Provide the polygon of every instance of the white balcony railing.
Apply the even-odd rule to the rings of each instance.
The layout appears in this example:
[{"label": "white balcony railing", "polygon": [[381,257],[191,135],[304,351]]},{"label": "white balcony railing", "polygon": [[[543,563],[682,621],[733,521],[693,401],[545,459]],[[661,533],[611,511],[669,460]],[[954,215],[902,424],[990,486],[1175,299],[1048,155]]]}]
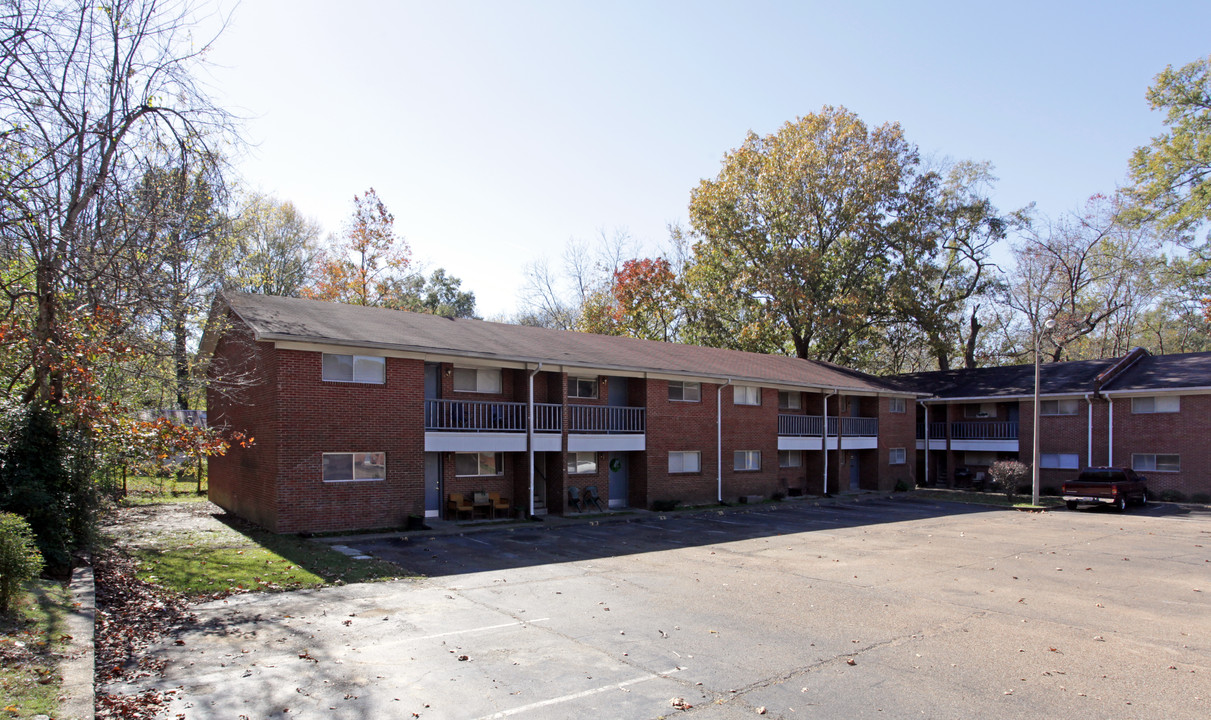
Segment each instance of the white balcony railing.
[{"label": "white balcony railing", "polygon": [[640,407],[569,405],[569,431],[575,433],[636,434],[645,433],[646,408]]}]

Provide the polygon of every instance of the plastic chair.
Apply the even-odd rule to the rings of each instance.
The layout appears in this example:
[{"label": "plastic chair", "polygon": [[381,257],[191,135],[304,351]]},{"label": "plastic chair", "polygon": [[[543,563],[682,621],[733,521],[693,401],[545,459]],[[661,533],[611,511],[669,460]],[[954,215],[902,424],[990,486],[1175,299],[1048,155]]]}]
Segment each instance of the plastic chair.
[{"label": "plastic chair", "polygon": [[596,486],[589,486],[585,488],[584,500],[585,499],[586,510],[589,504],[595,505],[598,511],[605,511],[601,503]]},{"label": "plastic chair", "polygon": [[510,510],[509,500],[506,498],[501,498],[500,494],[494,492],[489,494],[491,505],[492,516],[494,520],[499,510],[504,510],[507,517]]},{"label": "plastic chair", "polygon": [[568,503],[569,507],[574,508],[578,512],[583,512],[581,497],[581,494],[579,488],[572,486],[568,486]]},{"label": "plastic chair", "polygon": [[456,520],[460,513],[465,512],[469,517],[473,517],[474,507],[468,503],[462,493],[451,493],[448,495],[447,508],[447,513],[453,513]]}]

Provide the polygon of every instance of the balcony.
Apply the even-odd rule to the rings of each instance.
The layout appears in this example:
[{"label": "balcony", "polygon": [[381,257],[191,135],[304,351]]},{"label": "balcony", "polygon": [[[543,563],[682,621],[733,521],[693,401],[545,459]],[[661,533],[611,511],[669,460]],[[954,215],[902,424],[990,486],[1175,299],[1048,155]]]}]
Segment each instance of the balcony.
[{"label": "balcony", "polygon": [[641,407],[596,406],[570,405],[569,432],[574,433],[635,434],[645,433],[646,409]]},{"label": "balcony", "polygon": [[[477,401],[425,399],[425,451],[430,452],[525,452],[527,445],[527,403],[512,402]],[[555,404],[535,404],[535,451],[558,451],[562,444],[562,406]]]},{"label": "balcony", "polygon": [[957,440],[1017,440],[1019,423],[1015,422],[957,422],[951,424],[951,438]]},{"label": "balcony", "polygon": [[[949,449],[956,451],[991,451],[1014,452],[1019,450],[1019,423],[1000,421],[970,421],[964,422],[941,423],[930,423],[929,445],[931,450],[946,450],[949,442]],[[917,429],[918,450],[924,448],[924,425],[918,422]],[[947,429],[949,429],[949,441],[947,437]]]},{"label": "balcony", "polygon": [[779,450],[817,450],[824,449],[824,432],[827,425],[828,449],[836,449],[839,435],[842,449],[870,449],[877,446],[878,430],[878,419],[862,417],[828,417],[827,421],[823,416],[779,414],[778,422]]}]

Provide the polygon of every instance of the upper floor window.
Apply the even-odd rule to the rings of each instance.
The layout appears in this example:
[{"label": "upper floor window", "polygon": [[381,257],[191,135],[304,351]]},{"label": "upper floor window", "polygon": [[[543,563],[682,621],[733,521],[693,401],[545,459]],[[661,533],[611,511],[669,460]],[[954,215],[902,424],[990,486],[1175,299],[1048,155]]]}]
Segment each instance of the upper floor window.
[{"label": "upper floor window", "polygon": [[1039,408],[1040,415],[1076,415],[1079,411],[1080,400],[1075,398],[1067,398],[1069,399],[1041,400]]},{"label": "upper floor window", "polygon": [[598,383],[597,378],[576,377],[568,376],[568,397],[573,398],[579,398],[594,399],[598,397]]},{"label": "upper floor window", "polygon": [[905,398],[899,397],[891,397],[889,400],[889,412],[894,413],[906,413],[906,402]]},{"label": "upper floor window", "polygon": [[738,385],[734,386],[734,405],[748,405],[757,406],[761,404],[761,395],[760,388],[756,386]]},{"label": "upper floor window", "polygon": [[381,480],[385,478],[385,453],[381,452],[345,453],[323,453],[322,460],[322,481],[327,482],[339,482]]},{"label": "upper floor window", "polygon": [[801,393],[797,391],[779,391],[778,396],[779,409],[790,409],[797,410],[802,408],[802,404]]},{"label": "upper floor window", "polygon": [[701,398],[701,390],[699,382],[682,381],[670,381],[668,385],[668,398],[670,401],[691,402],[700,402]]},{"label": "upper floor window", "polygon": [[1180,412],[1180,396],[1157,396],[1155,397],[1140,397],[1132,398],[1132,413],[1173,413]]},{"label": "upper floor window", "polygon": [[322,359],[322,378],[325,381],[381,384],[385,383],[385,358],[365,356],[334,354],[324,353]]},{"label": "upper floor window", "polygon": [[964,407],[964,416],[967,418],[996,418],[997,414],[996,403],[979,403],[977,404],[966,404]]},{"label": "upper floor window", "polygon": [[502,374],[500,368],[462,368],[454,367],[453,372],[453,390],[463,392],[490,393],[498,394],[502,392]]}]

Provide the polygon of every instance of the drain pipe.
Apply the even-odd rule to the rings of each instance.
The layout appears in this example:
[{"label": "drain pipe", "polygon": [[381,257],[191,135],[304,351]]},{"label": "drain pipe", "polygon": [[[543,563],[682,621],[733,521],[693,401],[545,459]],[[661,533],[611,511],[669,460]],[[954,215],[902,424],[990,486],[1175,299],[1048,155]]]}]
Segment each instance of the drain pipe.
[{"label": "drain pipe", "polygon": [[733,382],[729,376],[724,384],[717,386],[717,502],[723,503],[722,492],[722,469],[723,465],[722,446],[722,392],[723,388],[728,386]]},{"label": "drain pipe", "polygon": [[534,395],[534,378],[542,369],[543,363],[539,362],[536,368],[528,376],[528,409],[527,438],[529,469],[529,484],[528,517],[533,519],[535,511],[534,493],[535,487],[535,467],[534,432],[535,418]]},{"label": "drain pipe", "polygon": [[1114,466],[1113,451],[1113,399],[1107,393],[1106,397],[1108,404],[1108,455],[1107,466]]},{"label": "drain pipe", "polygon": [[[827,444],[828,434],[827,430],[828,418],[828,399],[838,394],[839,390],[834,388],[832,392],[825,395],[823,403],[823,432],[822,445],[824,465],[823,468],[823,495],[829,498],[828,485],[828,451]],[[840,424],[840,420],[838,420],[838,425]]]},{"label": "drain pipe", "polygon": [[1086,467],[1094,466],[1092,455],[1093,439],[1093,426],[1092,428],[1093,418],[1092,393],[1086,393],[1085,398],[1087,402],[1088,409],[1087,426],[1087,460]]}]

